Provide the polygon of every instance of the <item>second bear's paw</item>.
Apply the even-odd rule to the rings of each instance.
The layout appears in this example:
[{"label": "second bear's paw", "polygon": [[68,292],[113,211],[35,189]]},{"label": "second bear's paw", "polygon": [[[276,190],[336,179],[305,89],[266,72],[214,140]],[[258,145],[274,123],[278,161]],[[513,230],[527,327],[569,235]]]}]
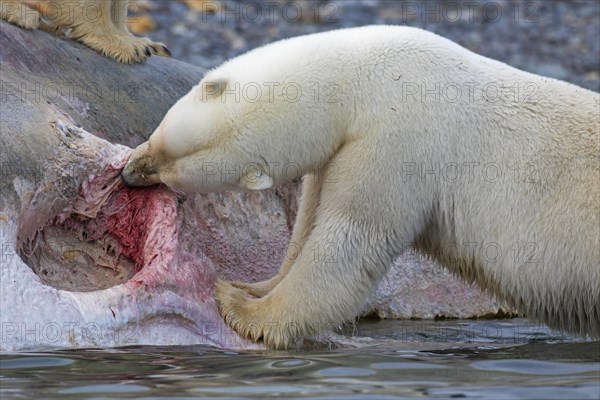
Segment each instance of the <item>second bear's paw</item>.
[{"label": "second bear's paw", "polygon": [[39,12],[28,7],[24,4],[17,1],[3,0],[0,3],[0,18],[14,24],[26,29],[37,29],[40,23],[40,16]]},{"label": "second bear's paw", "polygon": [[130,64],[144,62],[149,56],[156,55],[170,57],[171,54],[164,44],[160,43],[154,42],[147,38],[140,38],[132,36],[110,36],[87,34],[80,36],[75,33],[70,35],[87,45],[89,47],[97,51],[122,63]]},{"label": "second bear's paw", "polygon": [[217,284],[215,297],[219,305],[219,310],[226,323],[242,337],[257,342],[261,341],[270,348],[279,349],[287,349],[294,345],[298,331],[295,325],[281,318],[278,305],[274,304],[270,296],[262,298],[253,298],[244,290],[234,286],[229,282],[219,280]]},{"label": "second bear's paw", "polygon": [[171,53],[169,49],[162,43],[153,41],[148,38],[144,37],[142,38],[134,37],[134,39],[140,40],[144,42],[145,49],[149,51],[151,55],[155,55],[165,57],[171,57]]}]

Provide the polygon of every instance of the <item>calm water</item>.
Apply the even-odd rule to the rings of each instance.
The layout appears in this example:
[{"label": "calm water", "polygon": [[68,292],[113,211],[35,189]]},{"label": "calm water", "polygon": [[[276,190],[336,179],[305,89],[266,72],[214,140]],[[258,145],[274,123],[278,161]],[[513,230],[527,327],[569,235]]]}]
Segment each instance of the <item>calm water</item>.
[{"label": "calm water", "polygon": [[555,333],[522,320],[502,320],[498,321],[398,321],[364,322],[347,331],[359,347],[287,352],[232,352],[203,347],[150,347],[146,346],[112,349],[67,350],[23,353],[3,353],[0,359],[0,398],[12,399],[205,398],[345,398],[368,399],[415,398],[559,399],[600,398],[600,342],[584,342]]}]

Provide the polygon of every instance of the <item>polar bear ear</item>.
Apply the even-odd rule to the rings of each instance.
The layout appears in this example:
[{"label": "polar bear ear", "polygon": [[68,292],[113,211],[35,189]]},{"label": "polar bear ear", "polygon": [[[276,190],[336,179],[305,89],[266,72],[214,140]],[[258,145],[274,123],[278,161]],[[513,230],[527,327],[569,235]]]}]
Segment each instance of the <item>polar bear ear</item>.
[{"label": "polar bear ear", "polygon": [[260,171],[254,170],[244,175],[242,179],[242,183],[245,188],[249,190],[263,190],[272,188],[273,184],[273,179],[268,175]]},{"label": "polar bear ear", "polygon": [[217,97],[222,94],[225,89],[227,82],[226,78],[215,78],[217,79],[212,79],[202,82],[202,86],[203,98]]}]

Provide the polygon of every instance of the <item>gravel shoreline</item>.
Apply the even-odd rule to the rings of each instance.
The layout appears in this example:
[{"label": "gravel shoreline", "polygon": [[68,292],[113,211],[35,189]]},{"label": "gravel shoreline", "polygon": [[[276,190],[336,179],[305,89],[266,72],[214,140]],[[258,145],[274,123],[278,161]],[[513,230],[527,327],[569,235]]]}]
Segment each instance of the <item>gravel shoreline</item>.
[{"label": "gravel shoreline", "polygon": [[[156,23],[156,29],[147,33],[152,39],[166,43],[176,59],[210,69],[230,58],[262,45],[284,38],[334,29],[372,24],[394,24],[420,27],[442,35],[477,53],[502,61],[523,70],[564,80],[595,91],[600,91],[600,1],[553,1],[543,0],[514,2],[506,0],[492,1],[387,1],[383,0],[299,1],[276,0],[266,1],[203,1],[198,11],[191,11],[185,3],[177,0],[152,0],[153,8],[149,13]],[[212,8],[216,13],[202,12]]]}]

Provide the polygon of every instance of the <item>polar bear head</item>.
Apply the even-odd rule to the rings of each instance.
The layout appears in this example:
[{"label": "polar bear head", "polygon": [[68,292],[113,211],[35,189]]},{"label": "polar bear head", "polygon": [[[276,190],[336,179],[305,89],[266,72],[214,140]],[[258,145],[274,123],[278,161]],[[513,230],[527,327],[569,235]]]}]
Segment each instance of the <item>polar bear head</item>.
[{"label": "polar bear head", "polygon": [[[227,68],[214,70],[170,109],[149,140],[135,149],[122,174],[123,181],[130,186],[143,186],[162,183],[174,189],[196,192],[208,192],[238,190],[261,190],[302,176],[325,161],[338,145],[335,122],[337,117],[336,104],[325,105],[314,101],[306,79],[301,76],[284,77],[280,72],[292,66],[268,67],[264,62],[251,69],[260,73],[244,73],[255,60],[244,60],[246,54]],[[233,68],[241,78],[234,80],[230,78]],[[273,71],[274,79],[266,75]]]}]

